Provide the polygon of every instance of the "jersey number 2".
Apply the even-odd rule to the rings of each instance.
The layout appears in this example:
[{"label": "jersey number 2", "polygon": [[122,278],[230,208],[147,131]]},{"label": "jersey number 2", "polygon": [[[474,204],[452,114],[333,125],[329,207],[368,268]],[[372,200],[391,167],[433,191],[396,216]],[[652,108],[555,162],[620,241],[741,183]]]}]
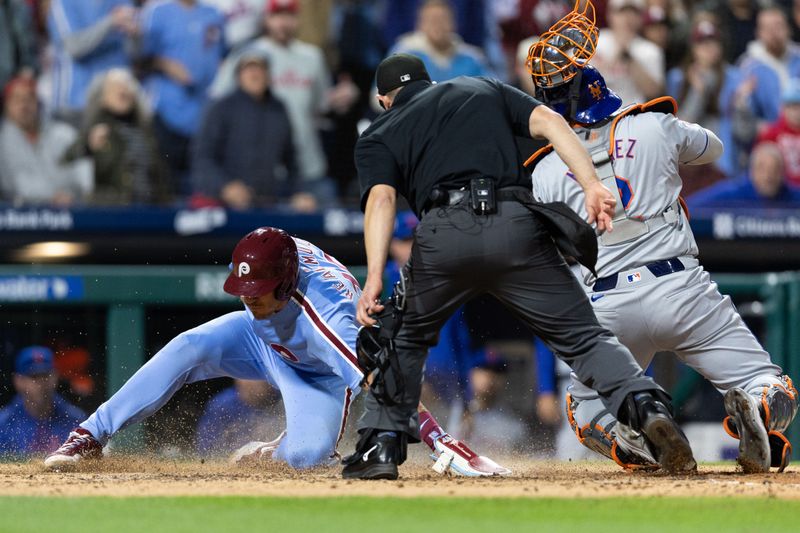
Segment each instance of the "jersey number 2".
[{"label": "jersey number 2", "polygon": [[616,175],[615,179],[616,183],[624,209],[628,208],[634,196],[634,194],[629,181],[626,179]]}]

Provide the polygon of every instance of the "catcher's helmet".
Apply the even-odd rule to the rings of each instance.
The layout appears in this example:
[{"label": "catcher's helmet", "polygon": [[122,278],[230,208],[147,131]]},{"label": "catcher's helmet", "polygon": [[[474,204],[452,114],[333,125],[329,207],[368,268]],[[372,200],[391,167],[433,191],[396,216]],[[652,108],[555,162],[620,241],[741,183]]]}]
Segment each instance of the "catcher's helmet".
[{"label": "catcher's helmet", "polygon": [[604,79],[597,69],[585,63],[577,69],[577,75],[565,83],[551,88],[536,86],[536,96],[550,107],[570,121],[582,124],[594,124],[603,120],[620,108],[622,101],[618,95],[608,88]]},{"label": "catcher's helmet", "polygon": [[297,286],[299,262],[297,248],[295,242],[285,231],[271,227],[261,227],[249,233],[239,241],[232,254],[232,269],[223,286],[225,292],[237,296],[258,297],[274,291],[275,297],[280,300],[288,300]]}]

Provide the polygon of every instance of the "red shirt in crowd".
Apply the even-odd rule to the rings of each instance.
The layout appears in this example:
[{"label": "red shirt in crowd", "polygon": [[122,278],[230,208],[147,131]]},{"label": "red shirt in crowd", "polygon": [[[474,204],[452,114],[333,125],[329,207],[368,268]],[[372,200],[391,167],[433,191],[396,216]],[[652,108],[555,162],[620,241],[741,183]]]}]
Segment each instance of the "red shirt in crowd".
[{"label": "red shirt in crowd", "polygon": [[785,117],[782,115],[777,121],[768,125],[766,129],[761,132],[758,137],[758,142],[773,142],[777,144],[784,158],[785,173],[788,185],[800,187],[800,128],[794,128],[786,122]]}]

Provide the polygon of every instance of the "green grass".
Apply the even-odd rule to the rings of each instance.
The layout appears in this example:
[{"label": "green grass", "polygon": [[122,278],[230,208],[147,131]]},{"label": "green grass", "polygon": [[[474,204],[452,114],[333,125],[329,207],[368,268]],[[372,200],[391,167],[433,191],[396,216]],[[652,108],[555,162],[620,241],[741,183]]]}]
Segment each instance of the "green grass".
[{"label": "green grass", "polygon": [[109,533],[256,532],[275,532],[298,531],[363,533],[477,531],[500,533],[531,531],[643,532],[712,531],[716,532],[785,530],[788,524],[794,529],[800,516],[800,502],[771,499],[660,498],[558,499],[494,499],[458,498],[393,499],[360,497],[323,498],[287,498],[227,497],[113,498],[106,497],[76,498],[2,497],[0,501],[0,533],[89,533],[97,531]]}]

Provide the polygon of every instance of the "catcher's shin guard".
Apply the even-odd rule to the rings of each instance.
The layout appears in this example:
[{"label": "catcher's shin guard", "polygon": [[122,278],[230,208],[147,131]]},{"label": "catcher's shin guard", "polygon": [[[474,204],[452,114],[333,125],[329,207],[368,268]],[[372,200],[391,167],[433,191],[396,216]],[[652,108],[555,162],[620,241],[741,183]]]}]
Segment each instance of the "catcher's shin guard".
[{"label": "catcher's shin guard", "polygon": [[725,406],[728,416],[723,421],[723,427],[730,436],[740,440],[738,461],[745,473],[767,472],[771,467],[782,473],[791,460],[792,446],[783,433],[795,417],[798,409],[798,394],[789,376],[782,376],[779,384],[761,385],[746,391],[740,388],[733,388],[726,392],[724,399]]},{"label": "catcher's shin guard", "polygon": [[579,401],[573,399],[571,395],[567,394],[566,402],[567,418],[580,443],[586,447],[612,460],[626,470],[656,470],[660,468],[643,439],[640,435],[622,435],[617,432],[619,428],[615,419],[608,410],[603,409],[592,418],[590,422],[580,426],[575,417]]}]

